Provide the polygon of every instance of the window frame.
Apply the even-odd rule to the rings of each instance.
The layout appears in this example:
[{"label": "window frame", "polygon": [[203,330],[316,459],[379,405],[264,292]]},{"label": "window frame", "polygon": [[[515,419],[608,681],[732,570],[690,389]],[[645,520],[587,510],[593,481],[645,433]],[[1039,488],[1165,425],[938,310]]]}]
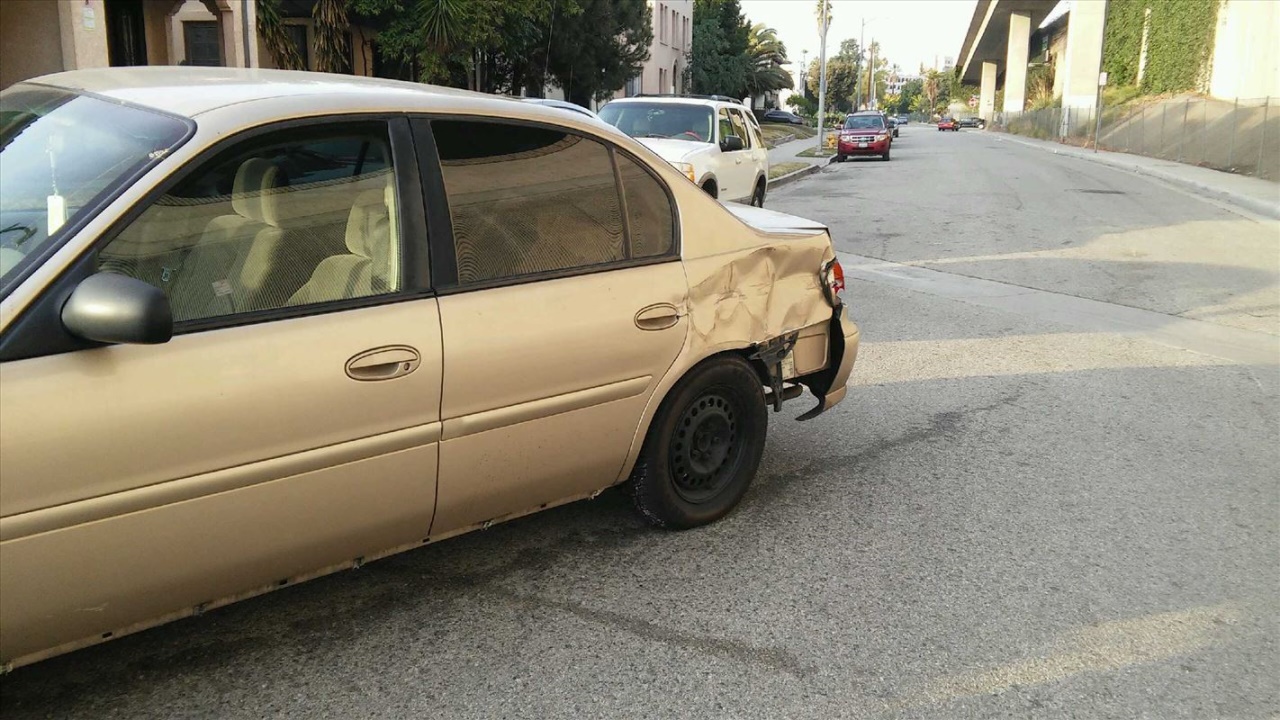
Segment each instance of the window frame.
[{"label": "window frame", "polygon": [[[80,253],[21,314],[0,340],[0,362],[102,347],[108,344],[76,338],[61,323],[61,307],[79,282],[96,273],[98,253],[161,198],[225,152],[281,132],[315,129],[319,132],[372,123],[385,123],[396,181],[401,245],[401,282],[399,290],[378,295],[233,314],[174,323],[174,336],[312,316],[434,297],[430,271],[431,234],[425,215],[423,186],[419,178],[417,157],[408,119],[401,113],[362,113],[318,115],[266,123],[237,131],[207,146],[159,182],[150,191],[112,221],[103,232],[86,244]],[[77,237],[78,227],[60,245]]]},{"label": "window frame", "polygon": [[[636,154],[608,139],[569,127],[539,121],[471,114],[415,114],[411,118],[428,218],[433,224],[430,232],[432,285],[439,296],[581,276],[680,261],[682,257],[682,247],[680,207],[668,183]],[[559,269],[464,284],[458,281],[455,240],[440,160],[431,126],[432,121],[474,122],[535,128],[571,134],[602,145],[609,154],[623,225],[625,259],[571,268]],[[619,153],[636,164],[654,180],[666,195],[671,210],[672,232],[671,248],[665,253],[641,258],[631,258],[631,223],[618,159]]]}]

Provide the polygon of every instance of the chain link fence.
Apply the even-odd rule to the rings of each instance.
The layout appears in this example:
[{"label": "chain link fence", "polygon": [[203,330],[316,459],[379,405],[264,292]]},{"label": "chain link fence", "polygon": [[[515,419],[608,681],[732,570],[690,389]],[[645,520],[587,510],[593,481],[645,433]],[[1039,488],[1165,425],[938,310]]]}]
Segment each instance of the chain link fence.
[{"label": "chain link fence", "polygon": [[[1102,110],[1102,124],[1097,134],[1097,148],[1186,163],[1280,182],[1280,98],[1226,101],[1209,98],[1177,98],[1151,102],[1136,102]],[[1095,108],[1047,108],[1016,113],[996,113],[990,126],[994,129],[1041,139],[1056,140],[1075,145],[1093,147],[1097,116]]]}]

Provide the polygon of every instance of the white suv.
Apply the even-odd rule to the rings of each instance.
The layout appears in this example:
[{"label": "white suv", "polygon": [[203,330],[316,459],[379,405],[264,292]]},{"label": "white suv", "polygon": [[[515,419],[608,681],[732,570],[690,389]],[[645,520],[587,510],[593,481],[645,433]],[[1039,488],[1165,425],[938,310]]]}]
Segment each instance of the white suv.
[{"label": "white suv", "polygon": [[617,127],[654,151],[714,197],[763,207],[768,181],[768,154],[757,122],[751,112],[738,101],[722,96],[641,96],[612,100],[599,111],[600,118]]}]

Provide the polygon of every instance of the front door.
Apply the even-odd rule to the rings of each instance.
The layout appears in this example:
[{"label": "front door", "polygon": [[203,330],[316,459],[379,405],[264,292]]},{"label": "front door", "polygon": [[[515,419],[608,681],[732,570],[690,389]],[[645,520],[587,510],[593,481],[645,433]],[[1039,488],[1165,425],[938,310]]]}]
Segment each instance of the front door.
[{"label": "front door", "polygon": [[426,240],[411,216],[422,211],[415,173],[406,187],[398,167],[416,173],[405,122],[393,153],[388,122],[373,121],[267,131],[199,161],[126,227],[94,248],[96,267],[150,281],[168,294],[177,321],[175,338],[164,344],[107,346],[4,363],[0,399],[4,517],[0,522],[0,622],[4,626],[2,657],[12,659],[54,643],[76,641],[289,582],[296,578],[423,541],[432,520],[438,455],[441,347],[437,304],[402,260]]},{"label": "front door", "polygon": [[[687,285],[677,252],[673,206],[662,182],[633,158],[600,142],[557,129],[485,122],[436,120],[431,123],[451,220],[453,242],[433,253],[439,269],[446,256],[455,273],[438,281],[445,351],[440,482],[434,534],[446,534],[597,490],[616,480],[652,393],[685,341]],[[419,155],[436,156],[420,146]]]},{"label": "front door", "polygon": [[104,9],[106,24],[109,62],[111,66],[136,66],[148,64],[147,57],[143,0],[105,0]]}]

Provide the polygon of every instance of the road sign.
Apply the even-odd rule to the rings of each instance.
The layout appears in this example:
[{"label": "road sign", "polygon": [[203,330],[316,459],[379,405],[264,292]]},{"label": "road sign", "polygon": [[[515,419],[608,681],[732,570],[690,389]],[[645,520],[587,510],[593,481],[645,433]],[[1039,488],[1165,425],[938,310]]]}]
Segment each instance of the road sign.
[{"label": "road sign", "polygon": [[979,96],[974,95],[969,98],[968,103],[969,108],[976,108],[979,103]]}]

